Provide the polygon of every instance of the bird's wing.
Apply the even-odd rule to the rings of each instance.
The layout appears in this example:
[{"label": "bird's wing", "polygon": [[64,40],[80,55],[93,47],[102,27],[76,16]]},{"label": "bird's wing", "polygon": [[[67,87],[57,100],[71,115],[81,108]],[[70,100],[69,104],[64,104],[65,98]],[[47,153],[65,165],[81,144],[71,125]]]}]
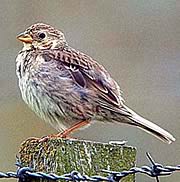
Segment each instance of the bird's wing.
[{"label": "bird's wing", "polygon": [[86,55],[71,48],[67,48],[69,49],[60,50],[54,50],[52,55],[50,55],[48,51],[48,53],[44,52],[44,55],[51,56],[55,57],[52,59],[55,59],[59,61],[68,69],[69,69],[75,82],[80,86],[82,87],[86,87],[89,89],[94,89],[94,93],[99,97],[99,102],[106,107],[111,107],[108,109],[114,108],[114,105],[119,110],[123,102],[123,100],[121,96],[121,92],[118,85],[117,84],[111,77],[104,67],[100,65],[90,57]]}]

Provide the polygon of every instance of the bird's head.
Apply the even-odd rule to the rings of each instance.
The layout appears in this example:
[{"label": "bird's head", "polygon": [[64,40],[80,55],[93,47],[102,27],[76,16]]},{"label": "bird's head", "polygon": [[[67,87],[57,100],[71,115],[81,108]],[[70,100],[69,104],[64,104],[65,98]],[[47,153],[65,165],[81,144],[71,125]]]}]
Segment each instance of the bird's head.
[{"label": "bird's head", "polygon": [[56,29],[49,25],[42,23],[38,23],[34,24],[28,28],[22,33],[17,36],[17,39],[23,42],[24,44],[24,46],[23,50],[36,49],[63,49],[67,44],[64,34],[60,31]]}]

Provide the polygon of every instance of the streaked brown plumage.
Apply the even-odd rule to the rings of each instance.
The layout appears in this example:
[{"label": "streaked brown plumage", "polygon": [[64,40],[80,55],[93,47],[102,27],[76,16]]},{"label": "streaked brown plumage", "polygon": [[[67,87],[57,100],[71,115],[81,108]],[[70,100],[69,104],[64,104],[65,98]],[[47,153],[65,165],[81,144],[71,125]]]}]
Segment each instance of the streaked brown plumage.
[{"label": "streaked brown plumage", "polygon": [[18,36],[18,39],[24,43],[24,47],[19,53],[16,60],[17,66],[16,72],[19,79],[19,85],[23,100],[42,118],[59,131],[64,132],[58,136],[66,137],[71,132],[85,125],[90,124],[94,121],[124,123],[136,126],[154,135],[165,142],[170,143],[176,139],[169,133],[163,129],[138,115],[126,106],[124,104],[119,87],[115,81],[111,77],[104,67],[99,64],[93,59],[85,54],[74,49],[68,45],[62,32],[48,25],[42,23],[38,23],[31,26]]}]

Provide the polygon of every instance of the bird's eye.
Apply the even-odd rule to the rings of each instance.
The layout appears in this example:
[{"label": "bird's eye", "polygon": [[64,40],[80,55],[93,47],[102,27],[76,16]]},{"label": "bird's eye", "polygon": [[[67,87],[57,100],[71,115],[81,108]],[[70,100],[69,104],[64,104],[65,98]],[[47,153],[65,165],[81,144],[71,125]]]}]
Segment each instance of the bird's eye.
[{"label": "bird's eye", "polygon": [[43,33],[39,33],[38,35],[40,39],[44,39],[46,36],[46,34],[42,32]]}]

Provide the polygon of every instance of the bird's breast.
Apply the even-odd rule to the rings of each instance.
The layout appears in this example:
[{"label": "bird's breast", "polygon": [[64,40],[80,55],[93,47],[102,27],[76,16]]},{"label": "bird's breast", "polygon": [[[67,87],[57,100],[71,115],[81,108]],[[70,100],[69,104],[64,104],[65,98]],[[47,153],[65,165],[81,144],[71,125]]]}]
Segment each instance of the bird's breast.
[{"label": "bird's breast", "polygon": [[50,122],[51,125],[55,126],[56,129],[61,130],[66,128],[64,124],[61,124],[60,120],[63,120],[64,116],[63,110],[59,97],[59,102],[55,102],[55,99],[52,98],[52,92],[55,85],[55,83],[50,84],[49,82],[55,81],[56,77],[56,73],[53,80],[50,78],[51,73],[47,65],[43,66],[43,61],[41,56],[36,56],[36,59],[32,56],[30,56],[26,53],[22,52],[17,56],[16,61],[16,72],[19,82],[19,86],[21,93],[23,99],[28,106],[39,116],[44,120],[48,122]]}]

